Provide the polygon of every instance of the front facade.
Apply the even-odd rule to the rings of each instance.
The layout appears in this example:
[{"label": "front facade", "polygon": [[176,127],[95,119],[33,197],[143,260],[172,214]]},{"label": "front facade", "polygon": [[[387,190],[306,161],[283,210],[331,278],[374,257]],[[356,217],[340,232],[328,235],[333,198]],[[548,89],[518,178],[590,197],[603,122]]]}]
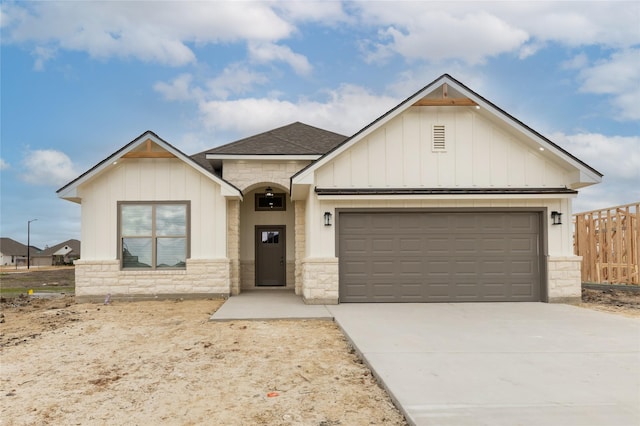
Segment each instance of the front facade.
[{"label": "front facade", "polygon": [[308,303],[381,302],[563,301],[580,298],[580,258],[573,255],[571,225],[559,223],[571,216],[571,202],[579,188],[600,182],[602,175],[446,74],[442,76],[350,138],[298,122],[189,157],[148,131],[58,191],[60,197],[82,204],[82,258],[76,262],[76,297],[96,300],[108,294],[121,298],[232,296],[249,289],[291,289]]}]

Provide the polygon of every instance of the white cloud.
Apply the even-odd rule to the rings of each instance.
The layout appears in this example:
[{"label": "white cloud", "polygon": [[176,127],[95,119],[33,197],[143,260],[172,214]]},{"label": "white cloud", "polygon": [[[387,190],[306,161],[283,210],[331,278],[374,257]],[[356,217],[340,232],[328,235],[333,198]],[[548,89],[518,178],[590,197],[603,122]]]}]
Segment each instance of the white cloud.
[{"label": "white cloud", "polygon": [[301,0],[287,0],[274,3],[274,7],[281,11],[284,16],[293,21],[300,22],[304,21],[315,22],[321,22],[324,24],[333,25],[342,24],[348,22],[352,22],[353,18],[349,16],[343,7],[343,3],[339,1],[317,1],[313,0],[309,1]]},{"label": "white cloud", "polygon": [[264,84],[268,82],[267,77],[260,73],[252,71],[247,67],[240,64],[231,64],[223,70],[220,75],[208,81],[206,85],[213,97],[220,99],[225,99],[232,94],[243,94],[253,90],[256,85]]},{"label": "white cloud", "polygon": [[612,103],[620,113],[620,119],[629,120],[640,120],[640,104],[638,100],[640,96],[640,49],[628,49],[612,54],[609,59],[584,69],[578,74],[582,83],[580,91],[591,93],[613,95]]},{"label": "white cloud", "polygon": [[609,136],[593,133],[583,133],[571,135],[559,133],[550,136],[554,141],[581,160],[593,167],[604,175],[602,183],[582,190],[574,204],[575,211],[585,211],[636,202],[640,199],[640,147],[640,136],[627,137],[617,136]]},{"label": "white cloud", "polygon": [[303,98],[295,101],[261,98],[247,98],[228,101],[212,101],[202,102],[199,106],[204,124],[210,129],[215,129],[219,131],[230,131],[244,135],[248,135],[293,122],[298,121],[348,135],[352,134],[398,103],[398,99],[385,96],[378,96],[361,87],[352,85],[343,85],[336,90],[327,92],[325,101],[316,101]]},{"label": "white cloud", "polygon": [[186,101],[201,98],[203,94],[199,88],[193,88],[192,83],[193,77],[189,74],[181,74],[169,83],[161,82],[156,82],[153,87],[157,92],[161,93],[166,100],[173,101]]},{"label": "white cloud", "polygon": [[284,62],[291,66],[297,74],[303,75],[307,75],[312,72],[312,67],[305,56],[294,52],[289,47],[267,42],[253,42],[249,44],[249,54],[252,60],[261,63],[268,63],[276,61]]},{"label": "white cloud", "polygon": [[404,11],[407,15],[399,15],[398,11],[390,13],[388,5],[375,3],[378,7],[365,7],[365,13],[375,13],[376,19],[389,24],[380,34],[381,38],[380,42],[374,44],[374,50],[370,54],[369,59],[386,58],[393,52],[411,60],[418,59],[436,62],[454,58],[461,59],[471,64],[481,63],[488,57],[516,50],[530,38],[526,32],[487,12],[479,11],[456,14],[433,8],[431,3],[399,3],[397,8]]},{"label": "white cloud", "polygon": [[3,42],[13,43],[36,44],[36,66],[42,66],[56,49],[62,49],[85,52],[95,58],[121,57],[176,66],[196,62],[196,55],[188,44],[203,45],[213,43],[241,41],[245,40],[272,41],[288,37],[295,27],[276,15],[269,4],[257,2],[249,4],[242,2],[130,2],[41,2],[2,5],[3,29]]},{"label": "white cloud", "polygon": [[365,53],[370,61],[386,59],[395,53],[409,59],[422,59],[433,62],[449,59],[462,60],[470,64],[481,63],[490,57],[505,53],[516,53],[523,59],[536,53],[551,43],[572,47],[589,46],[593,45],[615,49],[629,48],[640,43],[640,32],[637,24],[640,20],[640,2],[491,2],[478,1],[474,2],[394,2],[392,6],[387,2],[359,2],[356,8],[362,26],[380,27],[379,39],[361,43],[366,46]]},{"label": "white cloud", "polygon": [[0,170],[6,170],[10,168],[11,167],[9,163],[7,163],[4,159],[0,158]]},{"label": "white cloud", "polygon": [[569,70],[578,70],[583,68],[587,66],[589,61],[588,56],[584,53],[579,53],[573,57],[561,63],[561,68]]},{"label": "white cloud", "polygon": [[24,171],[21,175],[22,180],[35,185],[62,185],[77,177],[78,173],[75,166],[67,155],[61,151],[53,150],[33,150],[26,153],[22,161],[24,167]]}]

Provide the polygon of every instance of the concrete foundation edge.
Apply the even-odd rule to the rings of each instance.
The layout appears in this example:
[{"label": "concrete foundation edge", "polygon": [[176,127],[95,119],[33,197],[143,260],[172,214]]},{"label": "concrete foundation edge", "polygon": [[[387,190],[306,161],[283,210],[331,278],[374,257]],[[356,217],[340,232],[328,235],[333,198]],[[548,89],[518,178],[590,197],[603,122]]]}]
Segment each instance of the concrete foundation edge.
[{"label": "concrete foundation edge", "polygon": [[[195,300],[218,299],[226,299],[229,297],[229,293],[168,293],[164,294],[112,294],[110,297],[110,301],[123,301],[127,302],[142,301],[154,301],[177,300]],[[81,296],[76,296],[75,299],[76,303],[104,303],[107,295],[83,295]]]}]

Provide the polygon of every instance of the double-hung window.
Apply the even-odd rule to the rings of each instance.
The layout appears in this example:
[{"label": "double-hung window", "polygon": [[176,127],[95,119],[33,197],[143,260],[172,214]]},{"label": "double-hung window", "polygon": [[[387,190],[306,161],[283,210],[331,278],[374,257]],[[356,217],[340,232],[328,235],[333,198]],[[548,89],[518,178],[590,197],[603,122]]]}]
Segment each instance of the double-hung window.
[{"label": "double-hung window", "polygon": [[154,269],[173,268],[184,269],[186,265],[186,260],[189,256],[189,202],[120,202],[119,206],[119,244],[121,267],[125,269]]}]

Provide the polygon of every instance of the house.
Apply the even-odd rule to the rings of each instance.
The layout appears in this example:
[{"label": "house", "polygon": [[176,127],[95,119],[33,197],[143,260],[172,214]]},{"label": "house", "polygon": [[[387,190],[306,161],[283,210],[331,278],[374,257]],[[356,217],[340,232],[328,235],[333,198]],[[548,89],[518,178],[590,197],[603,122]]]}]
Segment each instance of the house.
[{"label": "house", "polygon": [[[0,265],[5,266],[27,266],[27,246],[10,238],[2,237],[0,240]],[[30,245],[29,257],[33,257],[41,250],[36,247]]]},{"label": "house", "polygon": [[353,135],[346,137],[299,123],[282,127],[189,157],[149,130],[59,190],[59,197],[81,204],[83,254],[76,263],[76,296],[80,299],[99,299],[110,293],[115,298],[230,296],[249,289],[291,289],[307,303],[392,302],[566,301],[580,299],[580,257],[573,255],[570,223],[572,200],[581,188],[601,182],[602,174],[450,76],[446,73]]},{"label": "house", "polygon": [[31,266],[54,266],[71,265],[76,260],[80,258],[80,252],[81,242],[75,239],[71,239],[47,248],[38,253],[31,255]]}]

